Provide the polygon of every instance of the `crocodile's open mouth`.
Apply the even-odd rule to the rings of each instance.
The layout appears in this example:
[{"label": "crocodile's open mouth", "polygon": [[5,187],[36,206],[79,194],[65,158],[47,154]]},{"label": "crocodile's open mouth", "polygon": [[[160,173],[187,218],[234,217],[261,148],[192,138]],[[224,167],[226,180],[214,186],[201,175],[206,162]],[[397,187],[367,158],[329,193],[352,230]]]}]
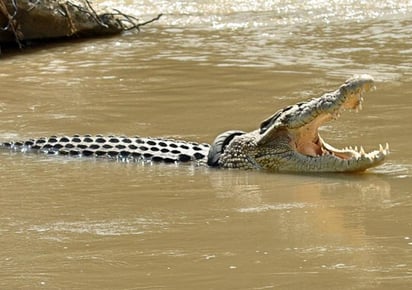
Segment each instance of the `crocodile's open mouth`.
[{"label": "crocodile's open mouth", "polygon": [[342,160],[356,160],[364,158],[368,159],[371,161],[379,161],[389,154],[389,145],[387,142],[384,147],[379,143],[379,148],[370,152],[366,152],[363,147],[349,146],[342,149],[338,149],[323,140],[318,131],[321,126],[328,121],[338,119],[343,111],[349,110],[358,112],[362,110],[363,95],[367,91],[374,88],[373,83],[369,86],[364,86],[360,89],[350,93],[341,104],[337,106],[333,106],[333,109],[324,110],[319,110],[314,114],[314,118],[304,125],[298,128],[289,129],[290,146],[303,155],[314,157],[329,156],[333,156]]},{"label": "crocodile's open mouth", "polygon": [[[365,93],[375,88],[373,78],[368,75],[356,75],[348,80],[335,91],[327,93],[320,97],[292,105],[280,110],[261,123],[259,145],[269,147],[276,143],[277,152],[283,152],[286,159],[295,158],[299,164],[307,164],[309,169],[313,167],[318,171],[361,171],[381,164],[389,153],[389,145],[385,143],[385,146],[379,145],[378,149],[366,153],[363,147],[348,147],[341,149],[337,149],[323,140],[319,134],[319,128],[328,121],[339,118],[342,112],[346,110],[360,111],[362,108],[363,97]],[[287,146],[281,147],[282,141],[279,140],[287,140]],[[292,158],[291,148],[295,154]],[[286,160],[285,164],[292,163]]]}]

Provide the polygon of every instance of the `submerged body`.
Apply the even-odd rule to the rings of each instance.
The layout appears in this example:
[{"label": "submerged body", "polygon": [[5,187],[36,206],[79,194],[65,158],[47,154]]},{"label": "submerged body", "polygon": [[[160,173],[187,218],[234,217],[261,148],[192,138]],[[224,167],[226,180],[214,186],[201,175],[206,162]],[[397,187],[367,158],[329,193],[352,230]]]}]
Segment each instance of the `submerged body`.
[{"label": "submerged body", "polygon": [[389,145],[384,147],[380,145],[378,150],[366,153],[361,146],[360,151],[351,148],[337,149],[325,142],[320,136],[317,129],[326,122],[336,118],[346,109],[358,110],[362,108],[363,94],[374,88],[374,81],[370,75],[353,76],[335,91],[314,99],[281,109],[260,124],[260,128],[251,132],[246,133],[242,131],[229,131],[219,135],[211,145],[172,139],[153,138],[79,135],[71,136],[57,136],[45,137],[18,142],[3,142],[0,146],[17,151],[64,155],[114,159],[124,161],[161,162],[171,163],[182,162],[192,162],[213,167],[249,169],[262,169],[276,171],[317,172],[347,172],[362,171],[382,164],[389,153]]}]

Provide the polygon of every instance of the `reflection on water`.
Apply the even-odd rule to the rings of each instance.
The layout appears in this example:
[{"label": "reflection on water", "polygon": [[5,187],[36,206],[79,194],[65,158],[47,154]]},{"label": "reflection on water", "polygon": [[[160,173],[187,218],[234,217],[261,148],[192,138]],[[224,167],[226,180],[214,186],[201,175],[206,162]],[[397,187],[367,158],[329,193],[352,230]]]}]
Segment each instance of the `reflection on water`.
[{"label": "reflection on water", "polygon": [[[26,53],[4,56],[1,61],[0,137],[5,140],[56,134],[95,133],[152,136],[169,136],[209,143],[217,134],[229,129],[252,130],[277,109],[335,88],[352,73],[369,73],[377,79],[377,91],[366,97],[364,110],[359,114],[348,112],[322,129],[322,136],[338,147],[363,144],[366,149],[389,141],[392,152],[387,163],[365,174],[292,175],[210,169],[190,166],[121,164],[112,162],[60,158],[0,152],[0,268],[0,288],[98,289],[232,289],[403,289],[411,285],[412,241],[411,215],[412,193],[410,136],[412,103],[409,95],[412,59],[410,31],[411,2],[406,1],[140,1],[116,1],[115,6],[144,19],[162,12],[161,20],[135,34],[26,49]],[[99,1],[103,5],[115,5],[109,1]]]},{"label": "reflection on water", "polygon": [[[375,206],[380,207],[390,206],[391,200],[391,192],[390,183],[375,175],[346,175],[342,176],[334,174],[327,174],[320,177],[316,177],[312,175],[304,176],[300,176],[299,184],[293,186],[293,191],[290,185],[296,180],[296,176],[283,174],[274,177],[271,173],[257,175],[248,173],[244,174],[240,173],[235,176],[230,172],[220,172],[210,176],[212,185],[215,189],[218,197],[234,199],[239,202],[239,212],[264,212],[270,210],[282,210],[320,207],[322,208],[326,206],[318,201],[323,200],[328,201],[328,197],[333,196],[333,203],[339,202],[340,207],[346,204],[356,204],[371,207]],[[276,188],[276,202],[272,204],[270,201],[274,191],[273,184],[274,183],[283,183],[283,187],[279,184]],[[285,198],[284,202],[279,202],[280,194]],[[343,191],[344,195],[336,194]]]}]

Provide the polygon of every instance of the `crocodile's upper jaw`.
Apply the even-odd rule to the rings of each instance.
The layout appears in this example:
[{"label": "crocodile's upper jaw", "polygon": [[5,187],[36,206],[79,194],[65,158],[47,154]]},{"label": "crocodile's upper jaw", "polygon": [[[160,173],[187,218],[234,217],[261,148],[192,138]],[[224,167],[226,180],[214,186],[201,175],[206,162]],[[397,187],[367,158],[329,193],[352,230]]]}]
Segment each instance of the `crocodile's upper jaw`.
[{"label": "crocodile's upper jaw", "polygon": [[256,142],[256,146],[248,157],[254,167],[283,171],[319,172],[324,171],[331,172],[362,171],[381,164],[389,153],[389,147],[387,143],[385,147],[379,144],[379,149],[366,153],[363,148],[349,147],[342,149],[334,148],[322,139],[317,129],[326,122],[338,118],[343,111],[347,109],[359,111],[362,107],[363,95],[374,88],[374,82],[372,77],[368,75],[359,75],[347,80],[338,90],[308,101],[299,103],[280,110],[261,124],[260,130],[237,137],[246,140],[248,136]]}]

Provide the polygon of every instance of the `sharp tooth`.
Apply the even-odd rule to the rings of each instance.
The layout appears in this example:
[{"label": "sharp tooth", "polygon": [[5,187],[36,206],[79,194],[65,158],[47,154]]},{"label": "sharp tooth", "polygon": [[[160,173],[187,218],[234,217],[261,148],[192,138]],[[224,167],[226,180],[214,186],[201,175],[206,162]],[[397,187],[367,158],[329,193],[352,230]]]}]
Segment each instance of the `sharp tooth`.
[{"label": "sharp tooth", "polygon": [[339,116],[342,115],[338,112],[335,112],[337,113],[333,114],[333,117],[335,120],[341,117]]},{"label": "sharp tooth", "polygon": [[358,106],[360,112],[363,108],[362,105],[361,101]]},{"label": "sharp tooth", "polygon": [[358,151],[358,149],[356,145],[354,149],[357,153]]},{"label": "sharp tooth", "polygon": [[389,153],[389,145],[390,144],[386,143],[385,148],[386,153]]},{"label": "sharp tooth", "polygon": [[365,155],[365,152],[363,147],[361,145],[360,150],[361,155]]},{"label": "sharp tooth", "polygon": [[382,145],[380,143],[379,145],[379,152],[383,152],[384,150]]}]

